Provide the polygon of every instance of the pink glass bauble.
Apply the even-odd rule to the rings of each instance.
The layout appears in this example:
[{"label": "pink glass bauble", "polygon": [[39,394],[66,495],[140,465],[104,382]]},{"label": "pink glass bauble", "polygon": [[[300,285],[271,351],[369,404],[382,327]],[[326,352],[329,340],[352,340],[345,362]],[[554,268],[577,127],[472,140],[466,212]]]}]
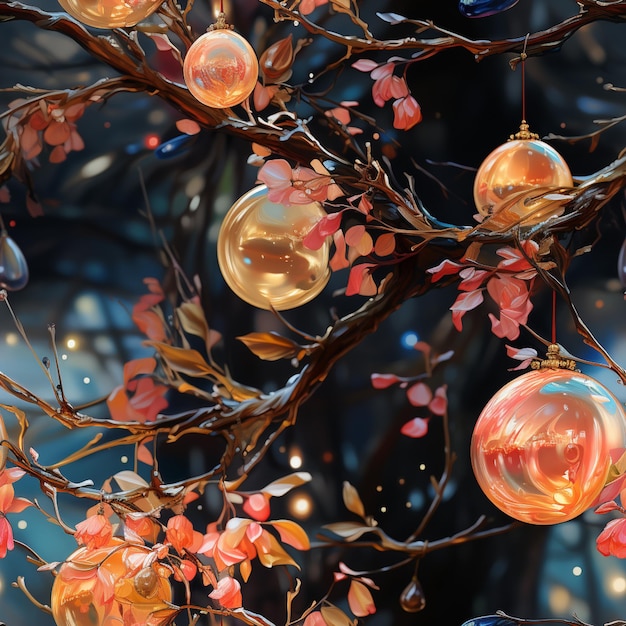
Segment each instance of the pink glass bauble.
[{"label": "pink glass bauble", "polygon": [[321,205],[315,202],[305,205],[286,206],[269,201],[267,187],[263,185],[250,190],[235,202],[226,215],[220,229],[217,246],[218,261],[221,272],[227,284],[240,298],[252,305],[264,309],[286,310],[299,306],[311,300],[321,292],[330,278],[329,261],[330,244],[326,242],[319,250],[312,250],[304,247],[302,240],[319,219],[326,215]]},{"label": "pink glass bauble", "polygon": [[218,28],[201,35],[190,47],[184,59],[183,72],[186,85],[194,97],[202,103],[212,108],[225,108],[239,104],[245,100],[255,88],[258,76],[258,62],[255,52],[246,39],[231,30]]},{"label": "pink glass bauble", "polygon": [[618,257],[618,276],[623,288],[626,289],[626,238],[621,247]]},{"label": "pink glass bauble", "polygon": [[[475,203],[480,215],[491,218],[486,226],[494,229],[505,228],[519,223],[526,227],[537,224],[551,215],[562,212],[562,205],[542,198],[530,199],[527,193],[537,189],[538,195],[547,192],[548,188],[573,187],[573,180],[569,167],[560,154],[544,141],[533,139],[513,139],[499,146],[488,155],[479,168],[475,178],[473,190]],[[521,197],[519,202],[512,202],[516,194]]]},{"label": "pink glass bauble", "polygon": [[471,443],[471,460],[476,478],[482,490],[496,506],[511,517],[533,524],[552,524],[567,521],[579,515],[592,505],[604,486],[611,462],[610,451],[621,449],[626,445],[626,415],[622,406],[609,390],[595,380],[581,373],[562,369],[542,369],[523,374],[500,389],[487,404],[476,422]]},{"label": "pink glass bauble", "polygon": [[67,13],[82,23],[96,28],[105,29],[121,28],[133,26],[147,18],[162,4],[162,0],[59,0],[60,4]]},{"label": "pink glass bauble", "polygon": [[166,567],[150,558],[146,560],[151,551],[143,545],[129,545],[116,538],[109,545],[93,550],[82,548],[74,552],[60,568],[52,587],[51,602],[52,613],[57,626],[98,626],[109,623],[158,625],[167,623],[172,614],[167,605],[172,599],[171,587],[167,578],[170,572]]}]

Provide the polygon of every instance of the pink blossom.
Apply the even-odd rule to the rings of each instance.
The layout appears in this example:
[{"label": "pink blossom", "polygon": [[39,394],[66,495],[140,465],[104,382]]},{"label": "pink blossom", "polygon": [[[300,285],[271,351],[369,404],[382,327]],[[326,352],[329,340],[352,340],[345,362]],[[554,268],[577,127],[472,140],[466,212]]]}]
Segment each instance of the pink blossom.
[{"label": "pink blossom", "polygon": [[323,202],[328,199],[329,187],[335,183],[330,176],[321,174],[310,168],[299,166],[293,169],[285,159],[274,159],[265,163],[261,168],[258,175],[258,181],[266,185],[268,189],[268,199],[272,202],[285,205],[305,205],[316,201]]},{"label": "pink blossom", "polygon": [[423,120],[420,106],[414,97],[410,95],[406,96],[395,100],[393,104],[394,118],[393,124],[394,128],[401,130],[408,130]]},{"label": "pink blossom", "polygon": [[475,308],[482,303],[484,299],[481,288],[473,291],[461,292],[451,307],[453,324],[458,331],[462,331],[462,318],[466,312]]},{"label": "pink blossom", "polygon": [[99,514],[95,514],[76,525],[76,530],[74,537],[79,545],[85,545],[88,550],[94,550],[102,547],[108,545],[111,540],[113,533],[113,529],[110,521],[105,515]]},{"label": "pink blossom", "polygon": [[408,87],[404,78],[396,76],[392,74],[386,74],[375,81],[372,87],[372,96],[376,106],[383,107],[388,100],[395,99],[402,99],[409,95]]},{"label": "pink blossom", "polygon": [[219,580],[217,586],[209,595],[209,597],[216,600],[225,608],[235,609],[242,606],[242,598],[240,582],[230,576],[225,576]]},{"label": "pink blossom", "polygon": [[257,521],[266,521],[270,515],[270,505],[269,496],[262,493],[256,493],[246,497],[243,507],[244,512],[250,516],[253,519]]},{"label": "pink blossom", "polygon": [[492,332],[498,337],[513,340],[517,339],[520,333],[519,326],[526,323],[533,306],[529,298],[528,285],[522,280],[510,276],[503,277],[498,275],[491,278],[487,284],[487,290],[490,296],[499,307],[500,311],[499,319],[492,314],[488,314],[492,324]]},{"label": "pink blossom", "polygon": [[626,516],[609,521],[596,540],[596,546],[599,552],[605,556],[611,555],[620,558],[626,558]]}]

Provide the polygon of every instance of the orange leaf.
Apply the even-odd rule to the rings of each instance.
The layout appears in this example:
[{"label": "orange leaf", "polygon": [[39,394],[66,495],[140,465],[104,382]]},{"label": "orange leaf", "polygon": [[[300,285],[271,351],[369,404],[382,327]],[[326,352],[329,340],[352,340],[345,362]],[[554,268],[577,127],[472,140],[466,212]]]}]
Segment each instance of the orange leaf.
[{"label": "orange leaf", "polygon": [[245,344],[251,352],[263,360],[274,361],[286,358],[291,358],[295,357],[301,352],[302,348],[299,344],[274,332],[262,332],[258,333],[251,333],[236,338]]},{"label": "orange leaf", "polygon": [[299,550],[308,550],[310,547],[309,539],[305,531],[296,523],[290,520],[275,520],[268,523],[274,527],[278,532],[282,541],[290,545]]},{"label": "orange leaf", "polygon": [[343,486],[343,498],[344,504],[348,510],[365,519],[365,509],[360,497],[355,487],[347,481],[344,481]]},{"label": "orange leaf", "polygon": [[376,608],[371,593],[366,585],[356,580],[352,580],[350,586],[348,594],[348,603],[353,614],[358,617],[365,617],[365,616],[376,613]]},{"label": "orange leaf", "polygon": [[214,373],[214,369],[210,366],[198,351],[191,349],[178,348],[161,342],[146,342],[148,345],[152,345],[159,353],[172,369],[180,373],[195,376],[203,376]]}]

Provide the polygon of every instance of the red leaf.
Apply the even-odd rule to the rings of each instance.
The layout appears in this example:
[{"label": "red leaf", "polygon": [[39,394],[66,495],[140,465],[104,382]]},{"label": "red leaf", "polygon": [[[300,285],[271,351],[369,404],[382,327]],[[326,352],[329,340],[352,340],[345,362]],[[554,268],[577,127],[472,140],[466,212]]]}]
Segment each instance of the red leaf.
[{"label": "red leaf", "polygon": [[[373,283],[369,269],[375,266],[372,264],[364,263],[353,267],[350,271],[347,288],[345,292],[347,296],[359,294],[362,295],[375,295],[376,291],[375,284],[373,294],[371,290],[370,280]],[[364,287],[369,289],[364,291]],[[370,281],[366,281],[368,277]]]},{"label": "red leaf", "polygon": [[462,267],[463,269],[463,265],[444,259],[441,263],[434,267],[426,270],[428,273],[432,274],[432,282],[436,282],[446,275],[457,274]]},{"label": "red leaf", "polygon": [[428,431],[428,422],[430,418],[420,418],[418,417],[404,424],[400,432],[404,435],[413,438],[420,438],[426,435]]},{"label": "red leaf", "polygon": [[363,72],[370,72],[375,69],[379,65],[375,61],[368,59],[360,59],[351,65],[356,70]]},{"label": "red leaf", "polygon": [[376,389],[384,389],[389,387],[395,384],[402,382],[402,379],[394,374],[386,374],[372,373],[371,378],[372,386]]},{"label": "red leaf", "polygon": [[447,408],[447,397],[446,393],[447,387],[446,385],[442,385],[436,389],[433,400],[429,403],[428,407],[430,411],[436,415],[441,416],[445,415]]},{"label": "red leaf", "polygon": [[424,382],[418,382],[410,387],[407,391],[407,397],[410,403],[414,406],[426,406],[432,401],[432,391]]}]

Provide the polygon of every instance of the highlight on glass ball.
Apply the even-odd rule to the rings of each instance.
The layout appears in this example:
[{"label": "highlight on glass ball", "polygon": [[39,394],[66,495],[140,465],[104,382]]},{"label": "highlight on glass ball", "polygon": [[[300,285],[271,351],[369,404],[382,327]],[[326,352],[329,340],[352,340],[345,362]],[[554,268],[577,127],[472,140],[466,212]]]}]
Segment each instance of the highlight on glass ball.
[{"label": "highlight on glass ball", "polygon": [[330,245],[327,241],[319,250],[311,250],[303,246],[303,238],[325,213],[321,204],[314,202],[304,205],[287,206],[269,201],[267,186],[261,185],[251,190],[238,199],[229,210],[221,224],[217,245],[218,263],[225,281],[237,296],[254,306],[263,309],[285,310],[301,306],[316,297],[326,285],[330,277],[329,260]]},{"label": "highlight on glass ball", "polygon": [[154,617],[160,610],[169,614],[168,605],[172,599],[172,591],[168,579],[169,569],[157,562],[146,561],[146,566],[142,565],[143,557],[149,557],[149,549],[142,545],[125,544],[121,539],[114,538],[108,546],[90,550],[83,547],[74,552],[60,568],[52,587],[51,604],[53,617],[57,626],[94,626],[111,623],[162,623]]},{"label": "highlight on glass ball", "polygon": [[244,37],[226,28],[216,28],[199,37],[189,49],[185,57],[183,67],[184,80],[189,90],[198,101],[212,108],[226,108],[242,103],[254,90],[258,76],[258,60],[252,47]]},{"label": "highlight on glass ball", "polygon": [[[573,180],[569,167],[561,155],[550,145],[538,139],[538,136],[528,131],[528,125],[522,122],[521,130],[512,139],[493,150],[485,159],[480,166],[475,177],[473,191],[475,204],[481,216],[490,218],[486,225],[493,229],[507,228],[517,224],[524,226],[532,226],[552,215],[562,214],[562,207],[560,203],[540,197],[552,188],[573,187]],[[534,190],[538,191],[535,199],[530,193]]]},{"label": "highlight on glass ball", "polygon": [[121,28],[134,26],[148,17],[161,5],[162,0],[131,0],[127,2],[120,0],[59,0],[60,4],[67,13],[82,23],[96,28],[105,29]]},{"label": "highlight on glass ball", "polygon": [[626,415],[621,404],[609,390],[597,381],[579,372],[562,369],[542,369],[526,373],[510,382],[497,392],[484,408],[475,425],[471,443],[471,462],[479,486],[495,506],[516,520],[539,525],[554,524],[570,520],[581,514],[592,505],[605,485],[611,462],[610,452],[623,448],[626,442]]}]

